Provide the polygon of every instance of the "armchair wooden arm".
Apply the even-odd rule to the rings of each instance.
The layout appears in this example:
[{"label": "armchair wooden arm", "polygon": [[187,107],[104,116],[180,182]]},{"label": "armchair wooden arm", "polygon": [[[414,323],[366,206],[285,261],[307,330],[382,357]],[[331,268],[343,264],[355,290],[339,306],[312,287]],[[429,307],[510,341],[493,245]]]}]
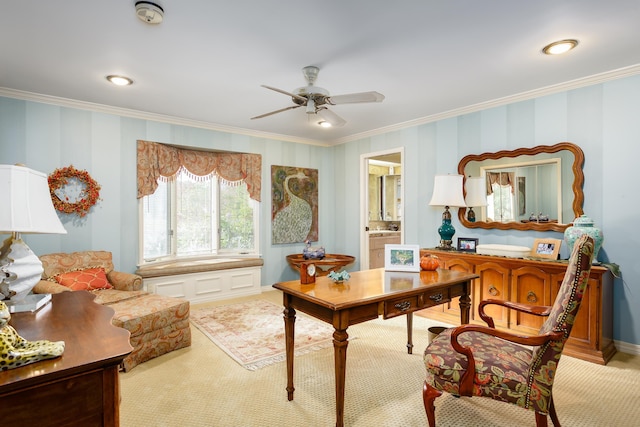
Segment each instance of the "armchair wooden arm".
[{"label": "armchair wooden arm", "polygon": [[487,315],[484,310],[485,305],[499,305],[518,311],[538,316],[548,316],[551,310],[552,306],[541,306],[495,299],[488,299],[480,302],[478,307],[479,315],[488,326],[492,328],[495,328],[494,322],[491,316]]}]

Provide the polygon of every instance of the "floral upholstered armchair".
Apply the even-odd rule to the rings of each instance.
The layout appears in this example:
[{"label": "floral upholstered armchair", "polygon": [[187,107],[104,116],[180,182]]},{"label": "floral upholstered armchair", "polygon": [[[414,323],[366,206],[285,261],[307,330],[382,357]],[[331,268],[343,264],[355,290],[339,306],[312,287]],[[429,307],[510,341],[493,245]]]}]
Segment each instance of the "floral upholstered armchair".
[{"label": "floral upholstered armchair", "polygon": [[34,293],[56,293],[68,291],[88,291],[95,295],[93,302],[108,306],[114,310],[113,324],[130,331],[130,341],[133,351],[123,361],[123,370],[127,371],[140,363],[177,349],[191,345],[191,333],[189,321],[190,305],[188,300],[149,293],[144,290],[141,276],[134,274],[114,270],[111,251],[82,251],[69,253],[54,253],[40,256],[44,270],[41,281],[34,287]]},{"label": "floral upholstered armchair", "polygon": [[[423,391],[424,404],[430,427],[435,427],[435,399],[445,391],[456,396],[479,396],[514,404],[535,411],[536,426],[547,426],[547,413],[556,427],[560,425],[555,409],[552,394],[554,378],[564,345],[570,333],[589,278],[594,247],[593,239],[585,235],[575,243],[564,278],[553,306],[536,306],[499,300],[484,300],[479,305],[480,316],[489,326],[473,325],[464,325],[446,330],[435,338],[425,351],[424,358],[427,373]],[[485,313],[484,306],[495,304],[515,310],[547,318],[537,335],[528,337],[515,335],[495,329],[493,319]]]}]

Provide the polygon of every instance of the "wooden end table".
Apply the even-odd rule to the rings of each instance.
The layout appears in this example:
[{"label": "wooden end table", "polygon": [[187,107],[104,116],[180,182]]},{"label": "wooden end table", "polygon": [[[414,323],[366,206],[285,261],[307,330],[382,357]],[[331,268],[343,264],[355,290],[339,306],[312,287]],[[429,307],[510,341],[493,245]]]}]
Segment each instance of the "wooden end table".
[{"label": "wooden end table", "polygon": [[301,263],[306,262],[312,262],[317,266],[316,273],[317,276],[325,276],[332,272],[340,269],[355,262],[355,257],[349,255],[335,254],[325,254],[324,259],[305,259],[303,254],[292,254],[286,256],[287,261],[291,268],[299,272]]}]

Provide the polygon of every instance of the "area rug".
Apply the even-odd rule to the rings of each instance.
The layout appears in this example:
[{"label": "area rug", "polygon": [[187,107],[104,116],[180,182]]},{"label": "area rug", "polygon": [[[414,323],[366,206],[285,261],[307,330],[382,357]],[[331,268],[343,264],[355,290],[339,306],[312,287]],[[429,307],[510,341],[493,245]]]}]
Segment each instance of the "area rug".
[{"label": "area rug", "polygon": [[[190,322],[234,360],[248,370],[254,370],[286,360],[283,312],[283,306],[264,300],[258,300],[235,304],[191,309]],[[333,327],[297,311],[296,315],[294,347],[296,356],[332,346]]]}]

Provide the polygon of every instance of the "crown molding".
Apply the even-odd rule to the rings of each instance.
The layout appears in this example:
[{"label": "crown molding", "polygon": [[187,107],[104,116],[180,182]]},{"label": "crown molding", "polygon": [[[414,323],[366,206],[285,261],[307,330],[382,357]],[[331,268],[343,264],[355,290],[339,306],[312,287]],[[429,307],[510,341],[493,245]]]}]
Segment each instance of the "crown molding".
[{"label": "crown molding", "polygon": [[528,91],[468,106],[459,108],[413,120],[404,122],[389,126],[375,129],[335,140],[335,145],[341,144],[400,130],[407,128],[463,115],[509,104],[589,86],[640,74],[640,64],[626,67],[562,83]]},{"label": "crown molding", "polygon": [[416,126],[522,101],[602,83],[609,81],[640,74],[640,64],[630,66],[570,81],[459,108],[413,120],[356,134],[326,142],[295,137],[288,135],[264,132],[171,116],[64,98],[0,87],[0,96],[98,112],[145,120],[205,129],[254,137],[319,146],[329,146],[342,144]]}]

